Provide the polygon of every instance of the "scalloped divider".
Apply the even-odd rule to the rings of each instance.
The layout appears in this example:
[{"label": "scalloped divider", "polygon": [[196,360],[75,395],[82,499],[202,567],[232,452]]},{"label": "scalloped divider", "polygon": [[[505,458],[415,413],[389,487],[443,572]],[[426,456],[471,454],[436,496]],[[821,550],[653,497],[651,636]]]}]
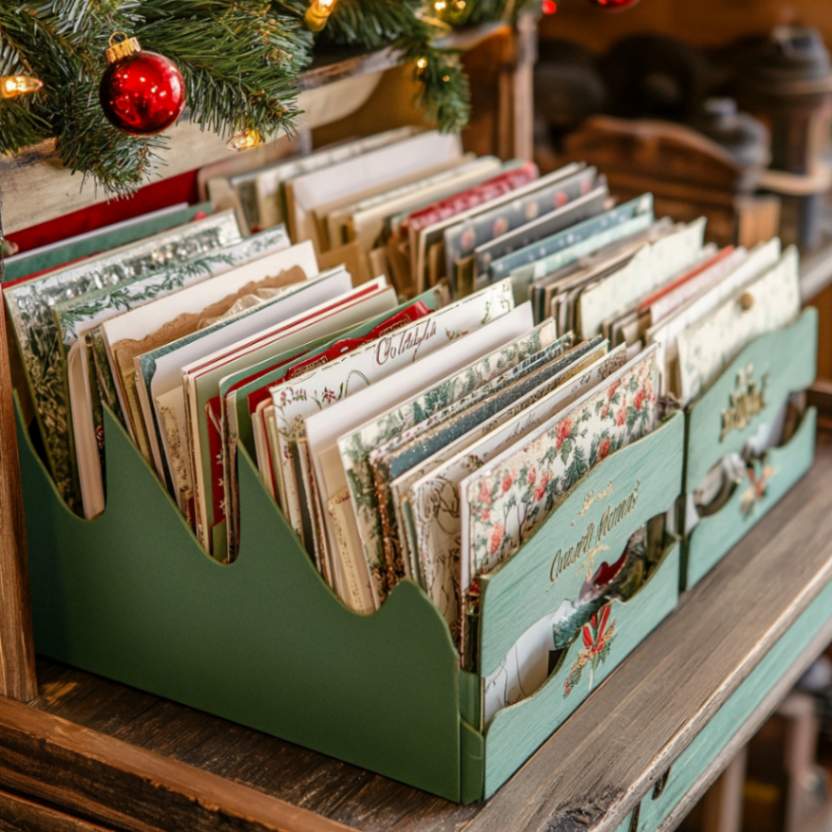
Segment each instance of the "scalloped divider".
[{"label": "scalloped divider", "polygon": [[[656,627],[675,609],[678,598],[678,580],[681,561],[681,546],[678,537],[667,535],[672,541],[667,547],[660,563],[643,587],[626,602],[617,597],[611,600],[607,632],[614,628],[606,656],[592,672],[585,654],[586,648],[579,632],[556,668],[541,688],[530,697],[497,713],[486,732],[485,797],[490,797],[513,773],[586,699],[590,694],[641,642]],[[579,662],[583,662],[581,677],[568,694],[564,684]]]},{"label": "scalloped divider", "polygon": [[[761,425],[770,423],[790,394],[808,388],[814,381],[817,371],[818,312],[810,307],[790,326],[763,335],[751,342],[701,397],[688,408],[686,494],[699,487],[711,467],[728,454],[740,451]],[[738,391],[738,377],[750,367],[752,379],[759,385],[766,378],[764,405],[744,426],[733,429],[722,440],[723,420],[732,409],[732,398]]]},{"label": "scalloped divider", "polygon": [[493,673],[522,634],[531,626],[560,607],[561,602],[577,598],[584,583],[604,561],[611,564],[618,560],[632,534],[651,518],[672,509],[682,487],[685,414],[677,412],[648,436],[616,452],[590,471],[575,485],[566,498],[517,554],[481,582],[483,587],[479,628],[479,667],[484,678]]},{"label": "scalloped divider", "polygon": [[691,588],[779,501],[812,466],[815,453],[816,425],[816,409],[810,408],[806,413],[797,432],[786,445],[768,452],[766,466],[771,469],[764,497],[751,501],[751,485],[746,481],[737,487],[728,502],[715,514],[701,519],[689,536],[686,546],[687,589]]},{"label": "scalloped divider", "polygon": [[28,532],[35,640],[39,653],[351,762],[453,800],[461,799],[461,732],[458,658],[444,620],[416,585],[405,581],[374,616],[364,617],[350,612],[335,598],[260,483],[255,468],[243,450],[240,455],[242,541],[240,558],[224,566],[204,554],[173,504],[114,417],[105,412],[108,506],[104,514],[92,521],[81,520],[65,507],[31,444],[18,409],[18,428]]}]

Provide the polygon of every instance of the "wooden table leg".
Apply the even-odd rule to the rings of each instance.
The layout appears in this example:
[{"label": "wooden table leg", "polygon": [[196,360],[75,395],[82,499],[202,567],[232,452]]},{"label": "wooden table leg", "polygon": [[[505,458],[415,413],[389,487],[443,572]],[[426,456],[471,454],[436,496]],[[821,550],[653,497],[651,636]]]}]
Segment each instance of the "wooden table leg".
[{"label": "wooden table leg", "polygon": [[[26,556],[25,532],[13,398],[13,391],[2,289],[0,287],[0,600],[0,695],[28,702],[36,696],[37,691]],[[0,278],[2,275],[2,260],[0,260]]]},{"label": "wooden table leg", "polygon": [[703,798],[702,832],[740,832],[742,824],[743,788],[745,779],[746,759],[746,749],[744,748],[737,755]]}]

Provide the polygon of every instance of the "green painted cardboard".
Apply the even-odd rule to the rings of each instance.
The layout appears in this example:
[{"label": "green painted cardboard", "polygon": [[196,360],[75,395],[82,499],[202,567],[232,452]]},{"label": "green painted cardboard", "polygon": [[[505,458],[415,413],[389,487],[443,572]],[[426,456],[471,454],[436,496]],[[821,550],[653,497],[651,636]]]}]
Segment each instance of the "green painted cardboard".
[{"label": "green painted cardboard", "polygon": [[[559,608],[562,602],[577,598],[585,581],[604,561],[611,564],[618,560],[632,534],[651,518],[672,509],[682,489],[684,424],[684,415],[680,410],[654,432],[608,457],[585,476],[517,554],[492,573],[480,580],[482,591],[479,632],[479,669],[486,678],[495,671],[511,647],[529,627]],[[588,544],[573,557],[568,556],[585,539]],[[616,509],[623,505],[620,518],[615,523]]]},{"label": "green painted cardboard", "polygon": [[773,471],[764,496],[748,511],[743,510],[743,501],[748,487],[738,487],[729,501],[717,514],[702,519],[692,531],[687,542],[687,588],[691,588],[771,509],[795,484],[811,468],[815,453],[816,421],[816,411],[813,407],[807,412],[797,433],[784,447],[770,451],[766,463]]},{"label": "green painted cardboard", "polygon": [[348,611],[333,595],[261,486],[248,456],[241,452],[242,534],[240,558],[226,567],[205,555],[174,506],[111,413],[106,413],[108,510],[94,521],[81,520],[65,508],[22,428],[20,438],[28,529],[33,612],[37,650],[45,655],[312,748],[454,800],[461,798],[458,660],[444,620],[414,583],[404,582],[375,616],[363,617]]},{"label": "green painted cardboard", "polygon": [[[791,394],[806,389],[814,381],[817,370],[818,315],[815,308],[807,308],[793,325],[763,335],[750,343],[701,397],[687,409],[685,490],[689,495],[698,487],[711,467],[728,454],[740,452],[761,426],[770,423]],[[740,485],[720,511],[701,520],[686,538],[681,579],[683,590],[692,588],[811,467],[814,458],[816,413],[810,409],[797,433],[783,448],[772,449],[767,456],[766,465],[772,472],[764,496],[748,504],[747,486]],[[762,400],[756,404],[750,418],[726,431],[725,420],[736,403],[734,396],[743,389],[739,381],[744,374],[760,387],[765,382]]]},{"label": "green painted cardboard", "polygon": [[[808,388],[816,377],[818,314],[815,308],[805,310],[797,321],[788,327],[765,334],[749,344],[703,395],[688,408],[688,449],[685,480],[687,493],[695,491],[714,464],[728,454],[740,451],[761,426],[771,422],[790,394]],[[738,374],[752,367],[751,377],[757,382],[766,376],[765,405],[743,428],[732,429],[721,439],[723,414],[730,408],[732,395],[736,392]]]},{"label": "green painted cardboard", "polygon": [[[317,750],[456,801],[475,802],[504,782],[587,694],[576,689],[558,712],[548,698],[561,695],[564,671],[555,674],[537,696],[498,715],[486,738],[472,726],[479,721],[478,675],[462,672],[446,623],[415,583],[402,581],[377,614],[364,617],[347,610],[326,585],[262,485],[247,452],[239,449],[242,542],[238,561],[226,566],[205,555],[174,505],[111,412],[105,411],[108,507],[95,521],[82,520],[66,509],[36,453],[20,418],[18,423],[30,552],[30,569],[36,645],[42,654]],[[613,602],[622,633],[597,682],[677,603],[678,546],[673,546],[644,588],[625,604]],[[665,452],[673,437],[681,456],[681,413],[640,444],[647,455],[651,442]],[[581,485],[599,492],[607,486],[610,469],[605,463]],[[666,510],[664,498],[647,516]],[[573,658],[577,637],[563,666]]]},{"label": "green painted cardboard", "polygon": [[666,785],[659,797],[646,796],[640,805],[638,832],[649,832],[661,828],[677,804],[697,783],[702,775],[752,714],[760,706],[773,688],[792,667],[795,657],[801,654],[832,617],[832,585],[829,585],[776,643],[682,753],[673,765]]},{"label": "green painted cardboard", "polygon": [[610,602],[609,630],[615,626],[614,637],[610,637],[609,652],[593,673],[589,667],[585,669],[578,684],[567,693],[565,684],[577,663],[583,661],[584,645],[579,632],[561,659],[558,667],[539,690],[530,697],[497,713],[487,731],[485,739],[485,798],[490,797],[539,746],[544,740],[566,720],[591,693],[675,607],[678,599],[678,578],[681,561],[679,541],[675,539],[664,554],[661,564],[637,594],[625,602],[616,598]]}]

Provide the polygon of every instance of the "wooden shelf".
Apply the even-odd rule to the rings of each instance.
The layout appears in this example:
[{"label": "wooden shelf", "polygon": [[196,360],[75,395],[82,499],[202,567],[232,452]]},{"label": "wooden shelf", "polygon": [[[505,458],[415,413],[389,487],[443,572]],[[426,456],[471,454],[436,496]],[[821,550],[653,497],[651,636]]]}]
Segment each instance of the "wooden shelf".
[{"label": "wooden shelf", "polygon": [[[832,439],[821,438],[814,469],[682,603],[679,609],[638,649],[537,752],[486,806],[459,807],[333,759],[76,670],[42,660],[39,666],[40,695],[30,706],[0,699],[0,787],[95,822],[133,829],[343,830],[445,832],[542,832],[546,830],[616,830],[637,804],[832,579],[832,512],[828,512],[828,495],[832,489]],[[722,752],[709,765],[670,816],[674,825],[766,717],[832,636],[832,608],[814,623],[811,638]]]}]

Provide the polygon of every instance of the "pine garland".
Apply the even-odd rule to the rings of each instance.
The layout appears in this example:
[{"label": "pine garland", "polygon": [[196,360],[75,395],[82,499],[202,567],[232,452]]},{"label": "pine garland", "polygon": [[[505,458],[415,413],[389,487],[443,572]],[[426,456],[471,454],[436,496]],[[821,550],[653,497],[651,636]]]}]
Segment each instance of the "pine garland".
[{"label": "pine garland", "polygon": [[458,130],[467,123],[470,109],[468,83],[456,53],[436,46],[436,39],[456,26],[514,17],[537,0],[400,0],[339,0],[324,30],[314,36],[303,23],[309,0],[34,0],[0,3],[0,75],[30,75],[43,81],[44,89],[34,95],[0,101],[0,152],[13,153],[51,137],[65,167],[93,177],[107,193],[126,193],[148,180],[167,141],[166,137],[135,138],[118,131],[103,117],[97,93],[105,65],[103,56],[110,36],[118,30],[137,36],[145,49],[162,53],[176,62],[187,79],[189,119],[226,137],[246,128],[268,135],[292,130],[298,116],[297,77],[312,62],[316,46],[347,45],[371,50],[393,45],[417,65],[422,86],[421,103],[443,130]]}]

